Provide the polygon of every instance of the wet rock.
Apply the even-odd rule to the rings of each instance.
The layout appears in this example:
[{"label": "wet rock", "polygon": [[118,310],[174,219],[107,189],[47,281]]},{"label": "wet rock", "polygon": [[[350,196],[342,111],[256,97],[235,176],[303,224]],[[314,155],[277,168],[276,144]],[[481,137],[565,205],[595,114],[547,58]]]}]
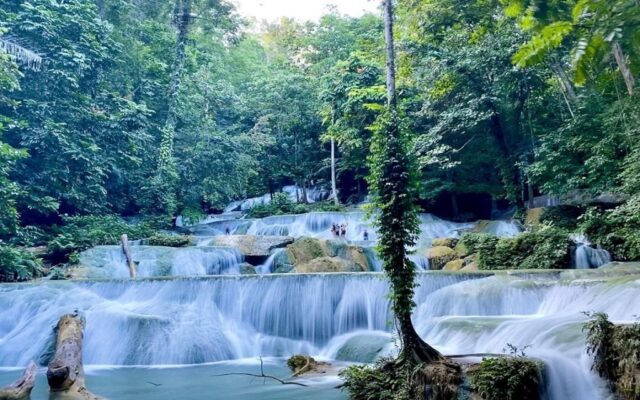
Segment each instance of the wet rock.
[{"label": "wet rock", "polygon": [[454,272],[460,271],[464,266],[465,261],[462,259],[458,259],[450,261],[444,266],[443,270],[445,271]]},{"label": "wet rock", "polygon": [[322,240],[313,238],[303,237],[287,247],[286,255],[288,259],[288,263],[293,266],[296,272],[302,273],[313,272],[361,272],[370,271],[374,269],[369,258],[363,248],[351,245],[341,241]]},{"label": "wet rock", "polygon": [[212,239],[212,245],[222,247],[232,247],[238,249],[241,253],[247,257],[268,257],[273,249],[283,248],[294,242],[294,238],[283,236],[262,236],[240,235],[226,235],[224,236],[217,236]]},{"label": "wet rock", "polygon": [[437,239],[433,239],[432,244],[433,247],[438,247],[442,246],[447,247],[454,248],[457,244],[459,240],[454,238],[435,238]]},{"label": "wet rock", "polygon": [[431,248],[427,252],[427,258],[429,261],[429,265],[432,270],[442,270],[448,262],[455,260],[457,256],[456,252],[452,248],[444,246],[439,246]]},{"label": "wet rock", "polygon": [[296,266],[295,271],[299,273],[329,273],[352,272],[365,272],[362,267],[352,261],[336,257],[322,257],[314,259],[309,262]]}]

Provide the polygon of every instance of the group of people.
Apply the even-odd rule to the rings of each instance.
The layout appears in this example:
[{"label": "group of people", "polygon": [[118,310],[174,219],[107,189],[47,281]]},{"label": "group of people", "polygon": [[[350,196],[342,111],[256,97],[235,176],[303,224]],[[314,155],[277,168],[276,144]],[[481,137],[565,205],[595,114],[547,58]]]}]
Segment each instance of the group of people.
[{"label": "group of people", "polygon": [[[345,223],[341,224],[333,223],[332,226],[331,231],[334,236],[346,238],[347,229],[347,225]],[[364,241],[368,241],[369,239],[369,235],[367,230],[366,229],[363,233],[363,237]]]},{"label": "group of people", "polygon": [[347,225],[343,223],[344,224],[339,224],[334,223],[332,226],[331,231],[334,236],[341,237],[346,237],[346,233]]}]

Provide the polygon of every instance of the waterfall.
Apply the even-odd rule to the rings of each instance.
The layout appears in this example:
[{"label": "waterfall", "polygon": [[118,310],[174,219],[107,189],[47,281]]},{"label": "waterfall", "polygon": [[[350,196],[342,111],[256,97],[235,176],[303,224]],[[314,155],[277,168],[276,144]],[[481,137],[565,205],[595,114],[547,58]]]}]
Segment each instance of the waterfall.
[{"label": "waterfall", "polygon": [[[131,246],[133,260],[138,264],[138,277],[183,276],[194,276],[228,274],[238,274],[240,265],[243,261],[243,257],[238,250],[232,248],[198,247],[175,248],[148,246]],[[80,261],[80,273],[83,278],[125,278],[129,276],[129,272],[126,260],[120,246],[98,246],[82,253]]]},{"label": "waterfall", "polygon": [[[323,275],[269,275],[250,277],[229,277],[188,278],[159,281],[48,282],[0,285],[0,367],[24,366],[30,359],[39,359],[50,345],[52,328],[60,315],[78,310],[85,313],[87,321],[84,355],[87,364],[132,365],[194,364],[262,356],[286,357],[296,352],[342,359],[364,354],[393,351],[386,281],[381,274],[366,273]],[[526,349],[528,355],[543,360],[547,365],[549,398],[553,400],[603,400],[602,382],[590,372],[590,361],[585,353],[582,326],[587,318],[582,311],[604,311],[616,322],[634,321],[640,310],[640,303],[635,301],[640,293],[640,277],[631,276],[623,280],[595,271],[570,271],[562,274],[503,275],[426,273],[419,275],[414,320],[419,334],[445,354],[500,352],[510,344]]]},{"label": "waterfall", "polygon": [[572,239],[576,244],[573,260],[574,266],[577,269],[582,269],[599,268],[611,262],[612,258],[610,254],[607,250],[601,248],[600,246],[594,247],[584,235],[572,235]]},{"label": "waterfall", "polygon": [[[256,206],[269,204],[271,201],[271,194],[268,193],[261,196],[232,202],[225,208],[224,212],[227,213],[237,211],[247,211]],[[330,195],[330,191],[324,188],[314,186],[306,189],[306,199],[307,203],[313,203],[323,201],[328,199]],[[286,194],[291,202],[295,202],[304,198],[304,193],[303,189],[293,185],[282,187],[282,192]]]}]

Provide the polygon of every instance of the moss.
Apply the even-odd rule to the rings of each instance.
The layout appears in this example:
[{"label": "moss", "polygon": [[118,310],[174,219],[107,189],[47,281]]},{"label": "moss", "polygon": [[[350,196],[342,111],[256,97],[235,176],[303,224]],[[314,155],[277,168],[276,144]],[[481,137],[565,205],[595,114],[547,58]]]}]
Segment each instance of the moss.
[{"label": "moss", "polygon": [[292,355],[287,361],[287,365],[291,371],[295,375],[300,375],[312,371],[316,368],[318,364],[316,360],[312,357],[303,355]]},{"label": "moss", "polygon": [[484,400],[536,400],[540,399],[541,373],[543,368],[541,363],[524,357],[507,357],[503,358],[491,358],[483,360],[480,364],[471,368],[468,372],[472,390]]},{"label": "moss", "polygon": [[427,252],[427,256],[429,263],[430,269],[435,270],[439,270],[443,269],[446,264],[451,261],[457,258],[456,252],[452,248],[444,246],[440,246],[431,248]]},{"label": "moss", "polygon": [[452,238],[435,238],[437,239],[433,239],[432,244],[433,247],[437,247],[441,246],[453,248],[457,245],[458,241],[458,239]]},{"label": "moss", "polygon": [[533,208],[527,210],[525,218],[525,224],[531,226],[536,226],[540,225],[541,221],[541,218],[544,211],[544,208]]},{"label": "moss", "polygon": [[289,258],[295,265],[309,262],[314,259],[326,256],[328,254],[321,241],[312,238],[304,237],[299,239],[293,244],[288,246],[287,250],[289,254]]},{"label": "moss", "polygon": [[621,400],[640,400],[640,324],[622,325],[615,325],[608,320],[608,315],[601,313],[596,313],[591,320],[584,326],[587,333],[587,352],[593,356],[593,369],[603,378],[609,381],[611,387]]},{"label": "moss", "polygon": [[159,233],[152,236],[147,240],[147,244],[151,246],[173,247],[176,248],[186,247],[191,245],[193,240],[190,236],[173,235],[161,234]]},{"label": "moss", "polygon": [[444,267],[443,270],[447,271],[451,271],[453,272],[461,270],[465,265],[465,260],[461,259],[457,259],[447,263]]}]

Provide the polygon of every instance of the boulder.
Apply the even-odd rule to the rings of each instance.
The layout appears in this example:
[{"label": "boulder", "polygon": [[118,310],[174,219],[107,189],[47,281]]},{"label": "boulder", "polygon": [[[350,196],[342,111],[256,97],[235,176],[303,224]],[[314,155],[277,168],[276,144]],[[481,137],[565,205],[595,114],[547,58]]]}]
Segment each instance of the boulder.
[{"label": "boulder", "polygon": [[445,271],[453,272],[460,271],[464,266],[465,261],[462,259],[455,259],[457,260],[448,261],[450,262],[446,263],[443,269]]},{"label": "boulder", "polygon": [[431,270],[439,270],[443,269],[445,265],[449,262],[454,260],[458,258],[455,251],[452,248],[444,246],[439,246],[431,248],[427,251],[427,258],[429,261],[429,265]]},{"label": "boulder", "polygon": [[441,246],[453,248],[457,245],[459,239],[451,238],[437,238],[432,240],[432,246],[435,247],[441,247]]},{"label": "boulder", "polygon": [[256,267],[248,263],[243,263],[239,266],[239,270],[242,275],[255,275],[257,274],[256,269]]},{"label": "boulder", "polygon": [[337,257],[320,257],[312,260],[308,262],[295,267],[295,271],[298,273],[329,273],[352,272],[365,272],[365,270],[359,265],[352,261]]},{"label": "boulder", "polygon": [[295,241],[292,237],[282,236],[262,236],[240,235],[223,235],[214,237],[212,241],[212,246],[237,248],[244,256],[246,260],[251,263],[257,265],[265,261],[270,255],[273,249],[283,248]]},{"label": "boulder", "polygon": [[286,256],[288,260],[285,264],[292,266],[295,271],[300,273],[323,272],[364,272],[374,270],[372,262],[367,255],[365,249],[357,246],[350,245],[344,242],[303,237],[287,247]]},{"label": "boulder", "polygon": [[479,271],[479,267],[478,263],[474,261],[474,262],[471,263],[465,266],[461,269],[459,270],[462,272],[475,272]]}]

